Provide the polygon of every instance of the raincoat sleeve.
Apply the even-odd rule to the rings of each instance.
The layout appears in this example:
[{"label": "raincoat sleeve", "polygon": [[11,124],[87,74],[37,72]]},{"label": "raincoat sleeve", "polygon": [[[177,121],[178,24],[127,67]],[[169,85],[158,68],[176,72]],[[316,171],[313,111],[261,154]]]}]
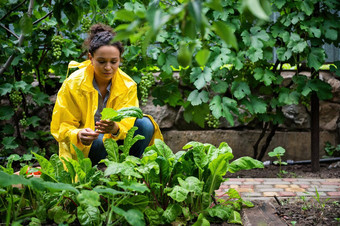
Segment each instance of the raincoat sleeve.
[{"label": "raincoat sleeve", "polygon": [[78,148],[82,149],[85,147],[78,139],[78,132],[83,128],[80,128],[80,123],[79,119],[81,118],[81,112],[76,100],[75,96],[71,93],[69,88],[66,82],[64,82],[61,88],[58,93],[57,99],[54,107],[53,112],[51,124],[51,133],[59,143],[63,142],[69,147],[69,151],[74,149],[69,146],[74,143]]},{"label": "raincoat sleeve", "polygon": [[[137,85],[135,84],[129,88],[127,92],[123,95],[120,95],[117,99],[114,108],[118,110],[125,107],[133,107],[131,106],[139,107],[139,104],[137,94]],[[127,118],[120,121],[122,122],[117,122],[117,123],[119,127],[119,132],[118,136],[113,136],[109,134],[110,135],[104,137],[108,138],[113,138],[116,140],[121,140],[125,139],[127,133],[133,126],[135,122],[136,118]]]}]

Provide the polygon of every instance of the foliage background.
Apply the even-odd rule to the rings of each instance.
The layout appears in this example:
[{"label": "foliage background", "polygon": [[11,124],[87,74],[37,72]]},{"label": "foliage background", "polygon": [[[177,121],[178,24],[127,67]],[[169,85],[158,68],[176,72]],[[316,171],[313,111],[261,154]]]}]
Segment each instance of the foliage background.
[{"label": "foliage background", "polygon": [[[56,93],[67,73],[67,63],[72,60],[82,61],[86,59],[86,51],[81,45],[91,24],[102,22],[115,28],[117,39],[124,41],[126,50],[123,56],[124,60],[121,67],[139,84],[139,95],[143,103],[149,93],[153,96],[155,105],[183,106],[185,120],[189,122],[193,121],[202,127],[206,126],[205,119],[208,114],[212,120],[224,117],[232,126],[235,120],[245,123],[256,121],[275,131],[277,125],[283,121],[282,107],[286,105],[304,103],[309,107],[309,101],[313,91],[319,99],[331,98],[330,86],[318,78],[317,72],[325,62],[326,55],[322,45],[328,43],[339,47],[339,3],[335,0],[318,1],[314,0],[305,1],[283,0],[278,1],[258,0],[253,1],[219,0],[137,1],[131,0],[118,2],[103,0],[60,1],[7,0],[0,3],[0,65],[0,94],[1,98],[0,117],[2,128],[0,136],[2,146],[1,155],[6,156],[13,152],[24,153],[32,151],[53,153],[57,150],[49,131],[49,124],[53,103],[50,97]],[[284,62],[296,67],[296,74],[288,86],[283,86],[281,72]],[[275,21],[269,19],[273,11],[280,15]],[[303,70],[313,72],[311,77],[299,74]],[[173,71],[179,71],[179,77],[173,76]],[[155,78],[149,74],[154,72],[159,72]],[[61,42],[54,41],[55,37],[61,37]],[[21,98],[22,102],[14,101]],[[336,67],[330,67],[335,71]]]}]

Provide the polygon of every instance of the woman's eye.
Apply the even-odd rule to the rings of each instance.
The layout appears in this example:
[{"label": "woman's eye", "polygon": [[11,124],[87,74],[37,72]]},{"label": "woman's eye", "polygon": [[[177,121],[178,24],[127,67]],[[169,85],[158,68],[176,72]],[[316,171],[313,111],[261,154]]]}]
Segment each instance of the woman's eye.
[{"label": "woman's eye", "polygon": [[118,62],[114,61],[111,61],[112,64],[116,64]]},{"label": "woman's eye", "polygon": [[104,64],[106,62],[102,61],[99,61],[100,64]]}]

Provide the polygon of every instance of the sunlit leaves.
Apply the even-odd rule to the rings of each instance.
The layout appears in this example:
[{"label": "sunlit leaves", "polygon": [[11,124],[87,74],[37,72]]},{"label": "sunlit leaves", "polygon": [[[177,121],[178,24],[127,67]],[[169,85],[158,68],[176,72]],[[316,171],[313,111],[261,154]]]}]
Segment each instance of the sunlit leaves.
[{"label": "sunlit leaves", "polygon": [[1,85],[0,86],[0,96],[2,96],[6,95],[6,94],[11,92],[13,87],[13,85],[9,83],[5,83]]},{"label": "sunlit leaves", "polygon": [[240,99],[244,98],[245,96],[250,94],[251,92],[248,84],[244,82],[233,81],[231,88],[232,93],[234,94],[235,98]]},{"label": "sunlit leaves", "polygon": [[254,159],[248,156],[244,156],[246,157],[242,157],[230,163],[229,166],[228,170],[233,173],[242,170],[247,169],[260,168],[264,168],[263,163],[260,161]]},{"label": "sunlit leaves", "polygon": [[196,61],[198,62],[200,66],[205,66],[210,56],[210,51],[207,49],[203,49],[199,51],[198,51],[195,57]]},{"label": "sunlit leaves", "polygon": [[226,97],[221,98],[220,96],[215,96],[211,102],[210,103],[210,108],[214,117],[215,117],[218,119],[221,117],[225,117],[231,125],[234,125],[234,121],[233,116],[231,112],[238,114],[237,106],[237,102],[234,100],[230,98]]},{"label": "sunlit leaves", "polygon": [[1,142],[5,149],[15,149],[19,146],[15,141],[16,138],[14,137],[7,137],[3,138],[2,142]]},{"label": "sunlit leaves", "polygon": [[27,13],[25,13],[22,18],[21,18],[19,22],[20,28],[23,34],[27,34],[31,33],[33,28],[32,19]]},{"label": "sunlit leaves", "polygon": [[262,82],[267,86],[271,85],[276,79],[275,74],[271,71],[267,69],[257,68],[255,69],[254,70],[254,78]]},{"label": "sunlit leaves", "polygon": [[202,70],[201,68],[195,67],[197,68],[193,68],[191,73],[190,74],[190,81],[195,85],[197,89],[202,89],[207,83],[211,81],[212,77],[212,71],[209,67],[205,67],[203,71]]},{"label": "sunlit leaves", "polygon": [[200,92],[197,90],[193,90],[195,91],[192,91],[188,97],[188,101],[190,101],[193,106],[199,105],[203,103],[207,103],[209,99],[209,94],[208,92],[204,90]]},{"label": "sunlit leaves", "polygon": [[230,45],[237,50],[238,50],[238,44],[233,30],[225,23],[221,21],[218,21],[214,22],[213,26],[212,26],[217,35],[221,37],[223,41]]},{"label": "sunlit leaves", "polygon": [[324,49],[320,48],[312,48],[310,53],[308,54],[307,61],[308,66],[317,70],[321,67],[325,60],[325,53]]},{"label": "sunlit leaves", "polygon": [[[244,8],[248,10],[254,15],[259,18],[263,20],[269,20],[269,16],[265,10],[264,9],[262,5],[266,5],[264,4],[261,5],[261,1],[259,0],[243,0]],[[266,1],[267,0],[263,1],[266,2]]]}]

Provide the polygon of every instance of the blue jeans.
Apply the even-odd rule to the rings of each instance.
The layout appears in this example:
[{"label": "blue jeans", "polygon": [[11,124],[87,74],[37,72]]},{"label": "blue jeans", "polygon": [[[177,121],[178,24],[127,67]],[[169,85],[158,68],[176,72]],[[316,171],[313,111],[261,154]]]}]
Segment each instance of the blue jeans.
[{"label": "blue jeans", "polygon": [[[137,141],[131,148],[129,154],[137,157],[141,157],[145,149],[148,145],[150,142],[154,133],[154,127],[151,121],[148,117],[144,117],[141,119],[136,119],[134,126],[138,127],[139,128],[135,131],[134,136],[139,135],[141,135],[145,137],[145,139]],[[89,157],[94,165],[98,164],[99,161],[106,158],[107,154],[106,150],[103,143],[103,135],[105,134],[100,134],[97,139],[93,141],[89,154]],[[119,140],[117,141],[118,145],[123,145],[123,140]]]}]

